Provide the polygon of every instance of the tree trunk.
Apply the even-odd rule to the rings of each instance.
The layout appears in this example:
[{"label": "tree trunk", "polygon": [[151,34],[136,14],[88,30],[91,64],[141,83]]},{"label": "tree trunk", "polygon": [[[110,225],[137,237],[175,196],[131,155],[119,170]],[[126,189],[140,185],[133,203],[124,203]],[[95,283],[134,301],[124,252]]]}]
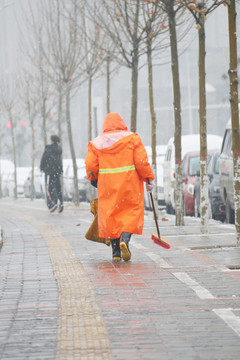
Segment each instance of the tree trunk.
[{"label": "tree trunk", "polygon": [[[2,190],[2,173],[1,164],[1,160],[0,162],[0,197],[1,199],[3,195]],[[0,160],[1,158],[1,154],[2,156],[1,151],[1,145],[2,145],[0,142]]]},{"label": "tree trunk", "polygon": [[89,76],[88,83],[88,139],[89,141],[92,140],[92,78],[93,77]]},{"label": "tree trunk", "polygon": [[62,144],[62,100],[63,96],[62,94],[62,90],[61,86],[59,86],[59,90],[58,105],[58,135],[60,139],[60,143]]},{"label": "tree trunk", "polygon": [[29,117],[31,129],[32,137],[31,135],[32,145],[32,173],[31,178],[30,195],[30,199],[33,200],[34,198],[34,176],[35,158],[35,136],[33,120],[30,114],[30,110],[29,112]]},{"label": "tree trunk", "polygon": [[134,57],[133,55],[132,72],[132,85],[131,104],[131,131],[135,133],[136,132],[137,116],[137,111],[138,83],[138,52],[137,50],[133,52],[136,53]]},{"label": "tree trunk", "polygon": [[[60,84],[59,86],[59,90],[58,107],[58,137],[59,135],[61,146],[63,142],[62,139],[62,98],[63,100],[62,88]],[[61,174],[60,177],[61,189],[63,190],[64,183],[63,178],[63,174]],[[63,153],[61,156],[62,159],[63,155]]]},{"label": "tree trunk", "polygon": [[73,167],[74,183],[74,199],[73,199],[76,206],[79,206],[79,199],[78,180],[77,165],[73,141],[71,124],[70,109],[70,93],[71,89],[69,84],[67,84],[66,87],[66,115],[67,127],[69,143]]},{"label": "tree trunk", "polygon": [[107,113],[110,113],[110,58],[108,55],[107,60]]},{"label": "tree trunk", "polygon": [[176,216],[175,221],[176,226],[180,226],[184,225],[183,211],[182,200],[182,175],[181,142],[182,131],[181,116],[181,109],[180,88],[179,71],[178,56],[177,41],[176,26],[176,22],[174,8],[174,1],[172,0],[169,4],[169,9],[168,14],[170,37],[171,57],[173,89],[174,103],[175,133],[174,131],[175,155],[175,212]]},{"label": "tree trunk", "polygon": [[136,132],[137,122],[137,111],[138,89],[138,71],[139,55],[138,32],[139,14],[140,0],[137,0],[136,3],[135,19],[134,24],[133,46],[132,55],[132,84],[131,105],[131,130],[132,132]]},{"label": "tree trunk", "polygon": [[[93,77],[89,76],[88,87],[88,140],[91,141],[92,139],[92,78]],[[91,200],[95,197],[95,193],[94,188],[91,184],[92,183],[89,183],[89,187],[90,199]]]},{"label": "tree trunk", "polygon": [[230,89],[231,120],[232,128],[232,142],[234,182],[234,190],[235,212],[235,218],[236,238],[237,246],[240,246],[240,168],[239,145],[239,116],[238,93],[238,78],[237,67],[238,63],[237,58],[237,50],[236,27],[236,17],[235,0],[231,0],[228,9],[229,36],[230,67],[229,69]]},{"label": "tree trunk", "polygon": [[152,168],[155,178],[155,184],[153,192],[154,206],[155,204],[156,214],[158,219],[158,202],[157,181],[157,173],[156,152],[156,116],[154,106],[153,82],[152,65],[152,42],[150,37],[148,35],[147,44],[147,49],[148,71],[148,75],[149,101],[151,117],[152,125]]},{"label": "tree trunk", "polygon": [[12,143],[13,153],[14,171],[14,199],[17,199],[17,172],[16,167],[17,169],[16,158],[16,146],[15,141],[14,126],[11,113],[9,113],[9,116],[11,124],[12,124],[11,129],[11,135]]},{"label": "tree trunk", "polygon": [[208,169],[207,167],[208,163],[207,140],[207,135],[206,112],[206,99],[205,78],[206,74],[205,73],[205,32],[204,15],[199,13],[199,23],[200,27],[198,36],[199,42],[199,113],[200,135],[200,169],[201,175],[200,198],[200,202],[201,224],[200,228],[202,233],[207,233],[209,224],[209,214],[208,181]]},{"label": "tree trunk", "polygon": [[34,175],[35,177],[34,172],[35,160],[33,155],[32,159],[32,163],[31,178],[30,194],[30,200],[33,200],[34,198]]},{"label": "tree trunk", "polygon": [[46,122],[46,101],[44,98],[43,103],[42,111],[43,123],[43,133],[44,143],[44,147],[46,147],[47,143],[47,137]]}]

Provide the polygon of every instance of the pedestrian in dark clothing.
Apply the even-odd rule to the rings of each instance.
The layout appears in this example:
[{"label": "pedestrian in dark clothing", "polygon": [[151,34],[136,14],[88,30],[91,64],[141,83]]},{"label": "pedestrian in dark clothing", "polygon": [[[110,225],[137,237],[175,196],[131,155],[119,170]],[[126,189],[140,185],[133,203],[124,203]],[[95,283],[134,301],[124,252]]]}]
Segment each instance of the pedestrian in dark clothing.
[{"label": "pedestrian in dark clothing", "polygon": [[59,144],[61,139],[56,135],[51,135],[51,145],[46,145],[44,153],[43,153],[40,165],[40,170],[45,173],[45,179],[47,199],[47,205],[51,212],[53,212],[57,209],[58,205],[59,200],[59,208],[58,212],[60,213],[64,210],[63,203],[63,199],[61,185],[61,181],[60,177],[63,172],[62,159],[62,150]]}]

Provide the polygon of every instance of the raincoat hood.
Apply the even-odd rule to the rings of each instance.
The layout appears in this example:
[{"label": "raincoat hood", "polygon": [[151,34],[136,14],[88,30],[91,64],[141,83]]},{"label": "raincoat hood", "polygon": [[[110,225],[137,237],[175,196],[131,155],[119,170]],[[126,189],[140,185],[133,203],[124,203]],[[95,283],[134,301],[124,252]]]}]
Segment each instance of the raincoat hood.
[{"label": "raincoat hood", "polygon": [[108,113],[103,123],[103,133],[116,131],[121,130],[127,130],[127,127],[124,121],[118,113]]}]

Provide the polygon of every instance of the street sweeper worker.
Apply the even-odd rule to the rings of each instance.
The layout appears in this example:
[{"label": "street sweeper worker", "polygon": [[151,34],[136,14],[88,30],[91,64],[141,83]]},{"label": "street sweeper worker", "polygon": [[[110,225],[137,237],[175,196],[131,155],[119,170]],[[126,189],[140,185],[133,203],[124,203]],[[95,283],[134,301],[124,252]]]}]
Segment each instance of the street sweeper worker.
[{"label": "street sweeper worker", "polygon": [[152,191],[153,187],[154,174],[149,163],[146,151],[138,134],[128,131],[127,127],[125,123],[118,113],[108,113],[103,124],[103,133],[88,143],[88,152],[85,160],[87,177],[93,184],[97,184],[98,192],[98,225],[99,237],[107,238],[111,240],[113,261],[118,261],[122,258],[126,261],[131,260],[131,253],[129,249],[129,242],[132,234],[142,234],[144,219],[144,191],[143,182],[145,182],[147,191]]}]

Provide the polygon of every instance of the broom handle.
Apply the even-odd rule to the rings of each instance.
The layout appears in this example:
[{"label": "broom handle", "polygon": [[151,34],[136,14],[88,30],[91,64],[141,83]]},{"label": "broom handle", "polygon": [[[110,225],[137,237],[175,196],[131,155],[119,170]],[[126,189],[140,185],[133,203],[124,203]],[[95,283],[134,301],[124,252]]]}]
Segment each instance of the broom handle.
[{"label": "broom handle", "polygon": [[[158,235],[159,239],[160,238],[160,234],[157,218],[155,208],[153,199],[152,192],[150,192],[150,197],[151,201],[154,214],[154,217],[157,229]],[[149,185],[150,183],[149,178],[147,178],[147,181]]]}]

